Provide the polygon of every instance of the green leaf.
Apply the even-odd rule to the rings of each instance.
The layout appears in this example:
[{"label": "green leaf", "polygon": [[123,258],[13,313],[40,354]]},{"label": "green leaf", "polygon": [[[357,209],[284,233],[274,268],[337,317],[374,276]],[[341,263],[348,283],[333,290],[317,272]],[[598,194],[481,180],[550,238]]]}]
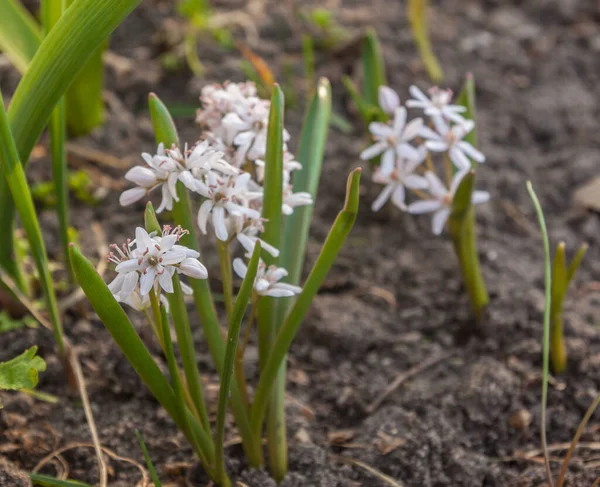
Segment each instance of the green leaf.
[{"label": "green leaf", "polygon": [[7,56],[21,74],[25,72],[31,60],[34,56],[42,40],[42,36],[40,28],[36,21],[33,17],[18,0],[0,0],[0,32],[0,48]]},{"label": "green leaf", "polygon": [[[283,158],[283,123],[284,103],[282,91],[277,83],[273,88],[269,118],[266,145],[263,208],[261,217],[265,219],[264,230],[261,239],[279,250],[281,241],[282,215]],[[259,302],[258,321],[259,361],[262,367],[269,353],[271,340],[273,340],[275,311],[278,298],[264,297]],[[265,253],[264,260],[267,265],[277,265],[279,259]]]},{"label": "green leaf", "polygon": [[315,80],[315,64],[314,47],[313,38],[308,34],[303,34],[302,39],[302,48],[304,68],[306,81],[308,85],[312,90]]},{"label": "green leaf", "polygon": [[158,221],[156,213],[153,206],[151,202],[148,202],[145,209],[144,216],[145,228],[148,233],[156,232],[158,235],[162,235],[162,229]]},{"label": "green leaf", "polygon": [[[58,309],[52,278],[50,273],[46,250],[33,201],[22,165],[19,161],[17,149],[8,124],[7,114],[4,109],[4,105],[0,102],[0,169],[3,175],[1,180],[6,182],[13,196],[36,264],[41,286],[44,292],[47,308],[53,328],[55,338],[60,354],[64,356],[65,348],[62,325]],[[9,239],[12,243],[12,231]]]},{"label": "green leaf", "polygon": [[557,247],[553,261],[552,280],[552,302],[557,304],[562,301],[566,292],[568,286],[567,275],[567,268],[565,250],[565,242],[560,242]]},{"label": "green leaf", "polygon": [[272,388],[281,365],[312,301],[326,277],[353,226],[357,216],[359,199],[359,189],[361,169],[359,167],[350,173],[348,180],[345,205],[337,217],[322,248],[319,256],[305,283],[302,291],[276,337],[267,361],[261,371],[253,405],[251,411],[251,425],[254,436],[260,435]]},{"label": "green leaf", "polygon": [[379,90],[380,86],[387,85],[385,67],[378,38],[376,32],[373,28],[369,28],[365,36],[361,46],[361,53],[363,72],[363,95],[367,103],[373,106],[378,106]]},{"label": "green leaf", "polygon": [[165,105],[156,94],[150,93],[148,100],[150,113],[157,144],[163,143],[165,148],[169,148],[173,145],[179,146],[179,139],[175,123],[169,111]]},{"label": "green leaf", "polygon": [[[459,95],[456,100],[456,104],[466,107],[467,109],[462,115],[467,119],[475,121],[476,119],[476,109],[475,86],[474,76],[469,72],[466,76],[464,85]],[[477,148],[477,125],[475,125],[471,132],[464,137],[464,140]],[[475,167],[476,163],[472,162],[473,166]]]},{"label": "green leaf", "polygon": [[141,449],[151,478],[153,482],[155,487],[163,487],[156,473],[155,469],[148,452],[146,445],[140,432],[136,428],[135,432]]},{"label": "green leaf", "polygon": [[328,79],[322,78],[319,83],[317,90],[312,99],[305,117],[299,143],[298,160],[302,165],[302,169],[294,174],[293,185],[294,192],[309,192],[313,199],[313,205],[296,208],[293,214],[287,217],[285,223],[281,248],[280,265],[288,270],[287,282],[296,284],[300,281],[301,273],[303,268],[311,221],[322,169],[322,165],[328,133],[328,129],[331,113],[331,89]]},{"label": "green leaf", "polygon": [[567,286],[571,282],[575,274],[579,268],[584,257],[588,249],[588,245],[584,243],[580,247],[568,268],[567,273]]},{"label": "green leaf", "polygon": [[36,327],[36,322],[28,320],[27,317],[20,319],[14,319],[4,310],[0,312],[0,334],[19,329],[26,327]]},{"label": "green leaf", "polygon": [[489,296],[481,273],[475,231],[475,212],[471,201],[476,174],[472,171],[463,177],[454,195],[451,208],[451,212],[448,223],[450,233],[459,262],[464,284],[468,294],[477,322],[482,319],[484,310],[489,302]]},{"label": "green leaf", "polygon": [[37,347],[35,346],[30,348],[17,357],[9,361],[0,363],[0,389],[5,390],[10,390],[33,389],[38,384],[38,373],[46,370],[46,362],[40,357],[36,356]]},{"label": "green leaf", "polygon": [[32,473],[29,476],[34,485],[42,487],[93,487],[90,485],[82,482],[70,480],[61,480],[45,475]]},{"label": "green leaf", "polygon": [[259,240],[255,247],[239,292],[235,301],[228,328],[227,343],[219,393],[215,431],[217,481],[225,477],[224,448],[224,439],[227,405],[229,401],[229,397],[240,330],[246,309],[251,297],[260,259],[261,247]]},{"label": "green leaf", "polygon": [[421,59],[424,64],[429,76],[434,83],[438,83],[443,80],[444,74],[432,49],[429,34],[428,9],[428,0],[408,0],[408,15],[413,37],[418,48]]},{"label": "green leaf", "polygon": [[[141,0],[76,0],[60,19],[41,44],[23,77],[12,99],[8,114],[10,126],[14,137],[20,161],[26,163],[35,144],[48,120],[53,109],[88,59],[130,12],[139,4]],[[12,233],[14,217],[14,206],[6,181],[0,177],[0,206],[2,213],[0,220],[0,263],[5,269],[9,269],[12,250]]]}]

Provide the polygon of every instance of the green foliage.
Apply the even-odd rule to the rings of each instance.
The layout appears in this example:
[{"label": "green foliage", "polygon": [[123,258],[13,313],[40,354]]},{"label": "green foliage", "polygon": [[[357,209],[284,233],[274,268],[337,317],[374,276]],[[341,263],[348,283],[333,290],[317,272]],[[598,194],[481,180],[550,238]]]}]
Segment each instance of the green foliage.
[{"label": "green foliage", "polygon": [[444,74],[432,49],[429,35],[428,8],[429,0],[408,0],[408,14],[411,30],[421,58],[425,66],[429,76],[434,83],[438,83],[443,80]]},{"label": "green foliage", "polygon": [[[95,186],[87,172],[83,170],[68,171],[67,186],[77,200],[87,205],[94,206],[100,202],[100,199],[95,192]],[[54,208],[57,204],[56,193],[54,180],[36,183],[31,186],[31,190],[34,200],[44,208]]]},{"label": "green foliage", "polygon": [[362,72],[363,78],[363,96],[366,102],[372,106],[378,106],[378,98],[379,88],[387,84],[384,62],[379,41],[376,32],[373,28],[369,28],[362,42],[361,47]]},{"label": "green foliage", "polygon": [[46,475],[38,474],[30,474],[29,476],[34,486],[45,487],[93,487],[88,484],[83,483],[78,481],[68,480],[60,480]]},{"label": "green foliage", "polygon": [[153,464],[150,458],[146,445],[140,432],[136,429],[136,435],[145,459],[148,470],[155,487],[163,487],[157,475]]},{"label": "green foliage", "polygon": [[0,390],[10,390],[33,389],[38,383],[39,372],[46,370],[46,364],[43,359],[36,355],[37,347],[33,346],[17,357],[5,362],[0,363]]},{"label": "green foliage", "polygon": [[584,256],[587,251],[588,246],[584,243],[580,248],[569,265],[567,262],[564,242],[560,242],[557,247],[553,263],[552,274],[551,307],[551,360],[554,373],[562,373],[566,369],[567,363],[567,350],[564,342],[563,327],[563,321],[562,317],[564,300],[570,284],[582,261]]},{"label": "green foliage", "polygon": [[24,317],[19,319],[14,319],[4,310],[0,312],[0,334],[15,330],[21,329],[25,327],[33,328],[37,328],[38,324],[36,320],[29,316]]},{"label": "green foliage", "polygon": [[0,48],[8,57],[21,74],[25,72],[31,60],[35,54],[42,40],[42,36],[40,28],[36,21],[33,17],[18,0],[0,0],[0,32]]}]

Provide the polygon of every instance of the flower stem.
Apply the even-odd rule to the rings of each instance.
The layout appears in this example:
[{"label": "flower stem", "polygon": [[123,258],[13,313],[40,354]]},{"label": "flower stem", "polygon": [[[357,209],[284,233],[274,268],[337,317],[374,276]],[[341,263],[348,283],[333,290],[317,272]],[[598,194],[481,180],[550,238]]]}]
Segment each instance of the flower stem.
[{"label": "flower stem", "polygon": [[232,271],[231,256],[229,248],[229,242],[223,242],[218,240],[217,245],[220,263],[221,275],[224,297],[225,306],[228,319],[230,319],[233,308],[233,276]]},{"label": "flower stem", "polygon": [[[215,307],[208,280],[194,279],[189,282],[193,290],[194,300],[210,353],[216,368],[220,376],[222,375],[226,346],[221,331]],[[263,455],[260,441],[255,441],[250,429],[249,418],[249,412],[243,401],[241,391],[242,385],[235,380],[231,388],[231,405],[248,463],[255,468],[263,465]],[[181,238],[182,244],[199,252],[199,246],[194,229],[194,220],[191,213],[187,191],[183,184],[177,183],[179,202],[175,202],[173,212],[175,223],[186,229],[191,233]]]},{"label": "flower stem", "polygon": [[160,306],[155,290],[151,289],[149,294],[151,306],[154,318],[155,330],[157,338],[160,344],[163,351],[165,347],[165,341],[161,325],[160,327],[161,319],[161,315]]},{"label": "flower stem", "polygon": [[247,382],[244,370],[244,355],[254,324],[257,311],[257,296],[255,295],[252,300],[252,305],[250,315],[247,323],[242,342],[236,351],[235,366],[234,372],[240,389],[240,394],[244,403],[249,410],[250,406],[250,402],[247,390]]}]

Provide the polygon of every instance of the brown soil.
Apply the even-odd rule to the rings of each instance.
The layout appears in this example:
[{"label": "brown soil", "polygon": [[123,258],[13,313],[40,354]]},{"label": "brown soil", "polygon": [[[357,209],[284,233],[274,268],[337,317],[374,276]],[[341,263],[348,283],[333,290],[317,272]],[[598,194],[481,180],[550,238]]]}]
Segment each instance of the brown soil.
[{"label": "brown soil", "polygon": [[[434,47],[447,73],[447,85],[458,89],[465,71],[473,72],[477,83],[480,144],[489,159],[479,172],[479,185],[492,193],[493,201],[478,208],[479,249],[492,301],[482,333],[468,334],[470,313],[449,240],[431,236],[427,217],[418,219],[392,212],[386,216],[371,214],[369,205],[377,191],[364,175],[364,197],[356,226],[291,349],[289,375],[290,472],[283,487],[386,486],[360,467],[339,461],[335,454],[356,459],[410,486],[544,486],[543,466],[518,454],[539,448],[539,433],[543,279],[541,239],[524,183],[532,179],[545,209],[553,242],[565,240],[570,250],[584,240],[592,245],[567,302],[565,316],[570,368],[550,386],[548,435],[551,445],[569,441],[600,386],[600,336],[598,332],[600,263],[600,215],[573,208],[573,190],[598,174],[600,11],[595,2],[570,0],[484,1],[451,0],[435,3],[431,18]],[[145,100],[150,90],[169,103],[196,105],[200,87],[211,81],[243,80],[239,56],[206,39],[199,50],[207,75],[195,80],[187,69],[165,74],[155,60],[163,48],[155,35],[173,14],[165,4],[149,1],[140,6],[112,36],[111,51],[127,58],[131,68],[111,61],[108,71],[110,117],[107,126],[77,143],[138,162],[138,153],[154,149]],[[141,429],[162,478],[193,486],[206,484],[184,439],[144,387],[100,323],[83,305],[67,313],[66,328],[80,355],[103,445],[120,456],[142,461],[133,430]],[[0,335],[0,361],[36,343],[49,364],[38,389],[62,397],[54,406],[23,395],[3,395],[4,408],[0,413],[0,452],[21,468],[29,471],[48,453],[67,444],[91,441],[79,401],[68,396],[50,334],[42,329],[27,329]],[[356,165],[365,138],[340,82],[342,73],[353,72],[356,49],[318,55],[318,73],[332,80],[335,110],[357,122],[352,135],[331,130],[308,258],[311,264],[343,198],[345,174]],[[369,2],[334,2],[336,19],[356,35],[368,25],[375,25],[384,49],[390,83],[406,98],[409,84],[427,85],[426,76],[414,48],[400,1],[380,0]],[[288,2],[270,2],[254,15],[262,42],[254,47],[279,73],[286,59],[296,64],[294,83],[301,87],[301,39]],[[142,218],[142,205],[124,213],[117,203],[118,190],[114,189],[97,208],[73,204],[73,221],[81,233],[85,254],[95,256],[96,244],[88,223],[99,221],[110,242],[121,241]],[[600,473],[594,448],[578,450],[568,476],[568,486],[590,486]],[[98,481],[95,459],[91,448],[78,448],[62,454],[72,477],[92,483]],[[366,406],[399,374],[440,354],[452,355],[409,379],[373,413]],[[265,472],[247,469],[238,445],[228,449],[230,473],[249,487],[274,486]],[[134,465],[110,459],[110,486],[132,487],[142,477]],[[212,407],[216,401],[217,380],[198,326],[197,347]],[[100,186],[120,182],[125,170],[96,163],[86,163]],[[40,213],[51,252],[56,252],[56,220],[50,210]],[[4,94],[12,93],[19,77],[3,63],[0,78]],[[287,127],[297,142],[302,110],[297,106],[287,113]],[[49,163],[44,157],[31,163],[30,176],[35,180],[49,177]],[[184,139],[193,142],[198,133],[190,118],[177,119]],[[598,425],[593,419],[581,441],[598,441]],[[220,0],[221,8],[246,8],[244,1]],[[159,362],[165,364],[157,348],[149,343]],[[19,485],[16,478],[0,485]],[[42,471],[54,474],[52,465]]]}]

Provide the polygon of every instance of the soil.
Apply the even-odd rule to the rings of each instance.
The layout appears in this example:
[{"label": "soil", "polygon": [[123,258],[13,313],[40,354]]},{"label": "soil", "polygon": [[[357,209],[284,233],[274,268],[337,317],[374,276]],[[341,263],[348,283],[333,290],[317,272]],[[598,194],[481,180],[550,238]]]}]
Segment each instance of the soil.
[{"label": "soil", "polygon": [[[415,218],[392,211],[373,215],[369,206],[378,191],[365,172],[363,197],[356,226],[293,345],[289,360],[289,404],[290,472],[282,487],[384,486],[389,484],[348,459],[358,460],[407,486],[543,486],[545,481],[539,451],[543,290],[543,252],[533,210],[524,185],[531,178],[545,209],[553,244],[563,239],[571,250],[585,240],[591,246],[566,302],[565,321],[569,360],[568,371],[550,384],[547,439],[552,446],[569,441],[600,387],[600,294],[600,215],[573,206],[573,191],[600,173],[598,160],[600,104],[600,7],[593,1],[511,0],[451,0],[431,3],[432,44],[446,72],[446,85],[458,89],[467,71],[476,78],[480,145],[488,160],[478,171],[478,184],[492,194],[491,202],[477,208],[479,250],[491,300],[485,323],[473,334],[469,307],[449,238],[432,236],[428,218]],[[182,31],[168,2],[145,1],[115,32],[107,72],[108,123],[76,144],[117,156],[128,166],[140,160],[139,152],[153,150],[153,138],[145,103],[150,90],[170,104],[196,106],[200,87],[209,82],[244,79],[239,55],[204,37],[199,52],[206,74],[195,79],[187,68],[166,73],[158,62],[166,37]],[[66,329],[81,359],[102,444],[117,455],[143,463],[133,430],[141,430],[165,485],[207,485],[188,445],[139,380],[96,317],[84,303],[67,312]],[[21,469],[29,472],[48,454],[63,446],[90,443],[89,431],[79,401],[68,395],[50,333],[39,327],[0,335],[0,360],[5,360],[36,344],[49,365],[37,389],[61,398],[55,405],[21,394],[4,394],[0,422],[0,452]],[[346,174],[360,163],[358,155],[365,144],[364,132],[341,84],[341,75],[356,71],[357,50],[350,44],[347,49],[317,53],[317,72],[332,79],[335,111],[351,120],[355,129],[348,134],[331,129],[308,255],[310,266],[342,201]],[[351,1],[325,1],[339,23],[354,36],[373,24],[382,42],[390,84],[406,98],[409,84],[429,85],[408,30],[403,5],[395,0]],[[301,29],[292,12],[293,2],[220,1],[215,3],[221,11],[251,11],[261,40],[250,44],[280,75],[286,63],[293,63],[292,85],[302,88]],[[107,188],[108,196],[96,207],[73,203],[73,222],[80,231],[84,253],[95,257],[97,242],[89,222],[99,222],[109,242],[121,242],[142,219],[142,204],[123,212],[117,200],[125,169],[71,157],[73,167],[86,167],[99,187]],[[567,477],[569,486],[590,486],[600,474],[596,453],[600,424],[593,418],[581,440],[588,445],[576,452]],[[92,448],[80,447],[61,454],[71,477],[95,484],[98,474]],[[231,475],[248,487],[275,486],[266,473],[247,468],[239,444],[227,449]],[[412,376],[371,413],[366,406],[398,375],[439,355],[442,360]],[[210,405],[214,409],[219,385],[198,326],[195,336]],[[110,486],[132,487],[142,478],[135,465],[110,457]],[[51,254],[57,256],[56,221],[51,211],[39,211]],[[10,96],[20,78],[7,63],[1,64],[0,81],[5,96]],[[287,112],[285,121],[294,141],[298,141],[302,103]],[[29,172],[33,181],[49,178],[49,161],[42,157],[32,161]],[[192,143],[199,134],[191,118],[178,117],[183,139]],[[15,486],[24,481],[0,466],[0,485]],[[250,377],[255,378],[256,349],[250,346]],[[555,473],[564,450],[552,450]],[[54,475],[61,466],[52,462],[41,470]],[[160,365],[165,364],[156,346],[148,342]],[[310,9],[312,2],[297,2],[296,8]],[[207,251],[209,268],[217,270]]]}]

